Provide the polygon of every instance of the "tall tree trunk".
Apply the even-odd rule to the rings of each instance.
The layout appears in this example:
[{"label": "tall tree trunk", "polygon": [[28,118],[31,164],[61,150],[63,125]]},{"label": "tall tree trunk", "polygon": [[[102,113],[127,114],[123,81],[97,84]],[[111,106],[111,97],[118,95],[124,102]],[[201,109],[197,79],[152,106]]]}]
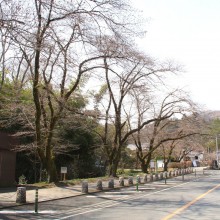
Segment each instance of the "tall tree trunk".
[{"label": "tall tree trunk", "polygon": [[146,160],[145,166],[148,167],[150,166],[150,163],[152,158],[152,154],[150,153],[149,153]]},{"label": "tall tree trunk", "polygon": [[168,171],[168,166],[169,160],[165,161],[164,162],[164,167],[163,171]]},{"label": "tall tree trunk", "polygon": [[117,177],[117,171],[118,165],[120,161],[121,157],[121,149],[119,148],[115,153],[112,159],[110,160],[109,161],[109,171],[108,175],[113,177]]},{"label": "tall tree trunk", "polygon": [[48,176],[48,180],[49,184],[51,182],[56,182],[58,181],[58,177],[56,168],[54,159],[52,157],[51,159],[47,161],[47,168]]},{"label": "tall tree trunk", "polygon": [[148,173],[148,167],[145,161],[146,160],[141,160],[141,169],[143,173]]}]

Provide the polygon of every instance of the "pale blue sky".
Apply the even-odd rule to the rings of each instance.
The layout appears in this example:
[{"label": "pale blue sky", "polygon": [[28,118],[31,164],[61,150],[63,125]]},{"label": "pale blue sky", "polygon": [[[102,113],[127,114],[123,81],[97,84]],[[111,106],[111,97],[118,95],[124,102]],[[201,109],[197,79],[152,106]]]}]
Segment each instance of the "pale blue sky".
[{"label": "pale blue sky", "polygon": [[148,54],[163,60],[170,59],[174,60],[184,66],[185,72],[181,74],[178,80],[172,83],[184,88],[190,92],[191,96],[194,101],[206,106],[207,109],[214,110],[220,110],[220,0],[132,0],[135,7],[143,11],[143,15],[147,18],[145,28],[147,31],[146,36],[142,39],[137,41],[141,48],[143,50]]}]

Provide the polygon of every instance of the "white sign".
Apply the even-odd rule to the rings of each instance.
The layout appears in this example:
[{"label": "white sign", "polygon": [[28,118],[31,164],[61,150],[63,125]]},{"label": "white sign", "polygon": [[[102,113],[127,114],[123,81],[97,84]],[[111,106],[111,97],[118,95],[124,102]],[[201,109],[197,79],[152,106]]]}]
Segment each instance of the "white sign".
[{"label": "white sign", "polygon": [[67,172],[67,167],[61,167],[61,173],[66,174]]},{"label": "white sign", "polygon": [[163,160],[157,160],[157,167],[159,168],[163,168],[164,166]]},{"label": "white sign", "polygon": [[155,168],[155,162],[154,161],[150,161],[150,168]]}]

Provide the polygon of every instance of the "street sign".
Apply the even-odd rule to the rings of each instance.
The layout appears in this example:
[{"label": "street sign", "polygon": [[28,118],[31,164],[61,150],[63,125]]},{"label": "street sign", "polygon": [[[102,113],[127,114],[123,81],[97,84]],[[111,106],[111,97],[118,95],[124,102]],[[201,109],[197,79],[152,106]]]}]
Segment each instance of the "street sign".
[{"label": "street sign", "polygon": [[157,167],[159,168],[163,168],[164,166],[163,160],[157,160]]},{"label": "street sign", "polygon": [[61,174],[66,174],[67,172],[67,167],[61,167]]},{"label": "street sign", "polygon": [[155,168],[155,161],[151,161],[150,164],[150,168]]}]

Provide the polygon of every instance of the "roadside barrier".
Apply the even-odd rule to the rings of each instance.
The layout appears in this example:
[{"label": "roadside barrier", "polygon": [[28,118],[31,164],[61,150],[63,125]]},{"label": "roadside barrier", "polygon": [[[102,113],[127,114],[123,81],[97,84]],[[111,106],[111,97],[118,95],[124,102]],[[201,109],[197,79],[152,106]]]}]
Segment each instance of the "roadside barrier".
[{"label": "roadside barrier", "polygon": [[[167,180],[170,178],[178,176],[182,177],[182,181],[184,181],[185,175],[186,174],[192,174],[193,176],[193,172],[196,178],[197,174],[197,170],[192,168],[190,168],[181,169],[167,172],[155,173],[155,175],[152,174],[154,173],[148,174],[144,174],[142,177],[138,175],[136,177],[135,186],[136,184],[136,189],[138,192],[139,188],[139,184],[156,181],[160,179],[160,180],[164,180],[164,183],[167,184]],[[16,193],[9,197],[11,197],[16,195],[16,203],[26,203],[26,187],[17,187],[17,189]],[[85,194],[87,194],[89,190],[88,182],[89,181],[85,180],[81,182],[81,192]],[[103,190],[103,180],[99,179],[98,178],[96,185],[96,190],[101,191]],[[35,213],[38,213],[38,188],[36,188],[35,197]],[[108,189],[114,189],[115,187],[114,179],[112,178],[107,181],[108,185]],[[117,186],[124,187],[125,185],[125,177],[119,177]],[[134,185],[132,176],[128,176],[128,185],[126,186],[130,186]],[[202,169],[202,174],[205,175],[205,169]],[[6,198],[4,197],[0,197],[1,198]],[[95,184],[93,184],[94,188]]]},{"label": "roadside barrier", "polygon": [[35,197],[35,213],[38,213],[38,188],[36,188]]},{"label": "roadside barrier", "polygon": [[26,187],[19,187],[17,188],[16,203],[26,203]]},{"label": "roadside barrier", "polygon": [[139,185],[141,182],[141,177],[138,175],[137,174],[136,180]]},{"label": "roadside barrier", "polygon": [[110,179],[108,182],[108,188],[110,189],[114,189],[114,179]]},{"label": "roadside barrier", "polygon": [[96,189],[102,191],[103,190],[102,181],[100,178],[97,182]]},{"label": "roadside barrier", "polygon": [[129,176],[131,177],[128,177],[128,185],[133,185],[133,177]]},{"label": "roadside barrier", "polygon": [[136,181],[136,191],[138,191],[139,181],[139,176],[137,174]]},{"label": "roadside barrier", "polygon": [[86,193],[87,195],[88,191],[88,182],[87,181],[83,181],[82,184],[82,193]]},{"label": "roadside barrier", "polygon": [[166,180],[168,177],[168,176],[167,172],[164,172],[164,175],[163,175]]},{"label": "roadside barrier", "polygon": [[119,177],[119,186],[124,186],[124,177]]},{"label": "roadside barrier", "polygon": [[175,177],[177,177],[179,172],[178,171],[177,169],[175,172]]},{"label": "roadside barrier", "polygon": [[144,179],[144,183],[147,183],[148,177],[147,179],[147,174],[144,174],[143,181]]},{"label": "roadside barrier", "polygon": [[172,171],[169,171],[169,178],[173,177],[172,176]]}]

